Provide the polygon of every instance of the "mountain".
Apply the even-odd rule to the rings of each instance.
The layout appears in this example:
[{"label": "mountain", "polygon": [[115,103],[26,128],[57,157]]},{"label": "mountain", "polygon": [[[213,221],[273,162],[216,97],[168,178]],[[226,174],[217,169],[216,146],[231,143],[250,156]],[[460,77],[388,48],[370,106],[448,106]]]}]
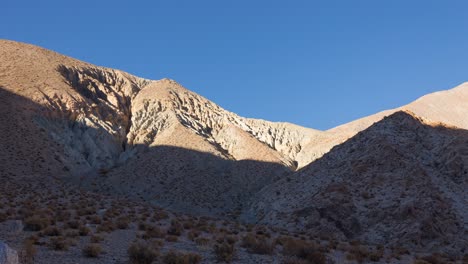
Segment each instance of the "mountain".
[{"label": "mountain", "polygon": [[10,195],[0,199],[11,201],[19,189],[43,197],[50,194],[56,201],[62,192],[90,192],[92,197],[103,195],[114,205],[123,199],[125,203],[156,206],[184,214],[206,215],[269,227],[276,236],[280,231],[298,237],[325,237],[331,241],[360,241],[375,250],[381,245],[387,247],[400,247],[423,253],[441,252],[451,256],[461,256],[468,251],[468,151],[466,146],[468,141],[468,83],[450,90],[429,94],[407,105],[368,116],[326,131],[321,131],[290,124],[240,117],[169,79],[153,80],[143,79],[122,71],[93,65],[32,45],[0,39],[0,171],[1,191]]},{"label": "mountain", "polygon": [[432,122],[408,111],[397,111],[370,126],[345,142],[335,147],[321,158],[298,171],[264,188],[257,196],[250,209],[243,217],[247,220],[281,226],[314,234],[333,234],[343,239],[354,239],[368,243],[401,246],[418,250],[422,248],[434,250],[443,250],[452,256],[466,251],[468,232],[468,176],[468,151],[467,147],[468,131]]},{"label": "mountain", "polygon": [[[240,207],[251,194],[285,174],[307,164],[317,155],[303,150],[321,138],[323,132],[286,123],[276,123],[260,120],[244,118],[223,109],[214,103],[186,89],[174,81],[166,79],[155,81],[139,78],[121,71],[94,66],[32,45],[3,40],[0,43],[0,84],[7,101],[13,101],[8,97],[25,98],[18,101],[31,101],[29,109],[22,104],[12,105],[5,111],[11,111],[19,118],[28,117],[27,124],[37,131],[29,133],[28,140],[50,146],[41,148],[33,155],[42,157],[43,163],[48,164],[50,170],[61,171],[83,186],[102,186],[99,190],[136,196],[144,192],[147,199],[153,199],[157,195],[161,204],[187,208],[206,208],[218,203],[225,211]],[[19,141],[14,144],[27,144],[22,148],[28,148],[31,143]],[[197,197],[206,197],[197,202],[188,193]],[[161,147],[174,150],[160,152]],[[144,183],[147,188],[143,189],[136,186]],[[194,188],[198,182],[202,187]],[[13,116],[9,112],[4,116]]]}]

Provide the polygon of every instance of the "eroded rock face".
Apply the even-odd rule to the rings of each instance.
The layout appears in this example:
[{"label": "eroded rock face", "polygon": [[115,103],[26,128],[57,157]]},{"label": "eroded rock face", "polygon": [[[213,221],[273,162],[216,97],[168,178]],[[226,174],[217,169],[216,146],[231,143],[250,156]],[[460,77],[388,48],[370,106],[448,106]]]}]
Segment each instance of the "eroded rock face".
[{"label": "eroded rock face", "polygon": [[64,97],[43,95],[47,100],[46,106],[53,111],[48,116],[39,116],[35,119],[41,127],[47,130],[55,141],[64,145],[67,158],[76,162],[70,165],[71,169],[80,171],[84,168],[91,169],[109,169],[116,165],[120,155],[125,150],[127,143],[127,134],[131,125],[131,100],[148,81],[130,76],[119,71],[107,70],[95,67],[83,68],[60,65],[56,70],[62,75],[64,80],[80,97]]},{"label": "eroded rock face", "polygon": [[134,155],[133,145],[151,145],[158,144],[157,135],[177,124],[186,127],[213,145],[227,158],[238,160],[246,159],[280,163],[293,169],[303,166],[315,158],[313,155],[303,155],[304,149],[320,132],[285,123],[276,123],[260,120],[242,118],[224,109],[204,98],[187,90],[172,80],[150,81],[131,76],[122,72],[94,67],[72,67],[60,65],[56,68],[64,80],[79,96],[63,96],[43,94],[47,106],[53,112],[36,118],[37,123],[49,132],[54,140],[65,146],[66,156],[76,162],[68,165],[74,170],[109,169],[123,162]]},{"label": "eroded rock face", "polygon": [[17,252],[9,247],[8,245],[1,241],[0,242],[0,264],[19,264],[19,261]]}]

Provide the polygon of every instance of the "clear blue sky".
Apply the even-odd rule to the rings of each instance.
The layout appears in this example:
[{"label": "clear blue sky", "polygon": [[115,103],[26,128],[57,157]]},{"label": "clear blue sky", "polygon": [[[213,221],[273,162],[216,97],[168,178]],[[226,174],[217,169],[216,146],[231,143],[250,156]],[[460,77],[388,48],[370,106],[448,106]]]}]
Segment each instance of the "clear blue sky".
[{"label": "clear blue sky", "polygon": [[1,5],[0,38],[15,40],[36,44],[94,64],[121,69],[139,76],[154,79],[171,78],[222,106],[243,116],[290,122],[319,129],[326,129],[381,110],[405,104],[427,93],[450,88],[468,80],[468,5],[466,1],[376,1],[335,1],[331,0],[315,1],[259,1],[249,0],[223,1],[219,0],[113,1],[96,0],[66,1],[39,1],[3,0]]}]

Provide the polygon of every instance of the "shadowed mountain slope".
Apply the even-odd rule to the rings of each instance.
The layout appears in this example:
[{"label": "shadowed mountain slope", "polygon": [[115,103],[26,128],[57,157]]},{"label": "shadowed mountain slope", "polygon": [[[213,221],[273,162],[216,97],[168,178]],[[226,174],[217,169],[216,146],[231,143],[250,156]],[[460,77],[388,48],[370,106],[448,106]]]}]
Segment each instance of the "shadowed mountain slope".
[{"label": "shadowed mountain slope", "polygon": [[400,108],[386,111],[325,131],[319,131],[290,124],[243,118],[188,90],[172,80],[164,79],[156,81],[139,78],[121,71],[92,65],[34,46],[0,39],[0,148],[0,175],[7,184],[30,179],[41,182],[44,189],[59,178],[84,189],[145,201],[183,212],[217,214],[241,214],[244,220],[280,226],[314,235],[320,234],[345,240],[359,240],[369,243],[397,245],[428,252],[443,250],[452,256],[468,252],[467,214],[468,134],[468,88],[466,84],[451,90],[430,94]]},{"label": "shadowed mountain slope", "polygon": [[263,189],[256,198],[249,211],[243,215],[245,219],[282,226],[318,234],[332,233],[346,239],[356,239],[372,243],[438,250],[442,249],[451,254],[463,254],[468,244],[468,191],[468,131],[431,123],[420,118],[409,112],[398,111],[371,126],[342,144],[335,147],[326,155],[297,172]]}]

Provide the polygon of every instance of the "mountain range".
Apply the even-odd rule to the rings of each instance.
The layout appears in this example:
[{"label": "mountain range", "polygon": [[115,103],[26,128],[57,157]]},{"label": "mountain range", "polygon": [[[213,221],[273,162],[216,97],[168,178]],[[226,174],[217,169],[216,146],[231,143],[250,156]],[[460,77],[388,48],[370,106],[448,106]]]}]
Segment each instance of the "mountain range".
[{"label": "mountain range", "polygon": [[324,131],[294,125],[242,117],[225,109],[169,79],[153,80],[143,79],[122,71],[93,65],[32,45],[0,39],[0,175],[5,182],[63,182],[78,189],[151,204],[171,211],[276,227],[313,236],[327,236],[343,240],[404,247],[416,252],[440,252],[460,257],[468,252],[468,82],[452,89],[426,95],[404,106],[388,110]]}]

